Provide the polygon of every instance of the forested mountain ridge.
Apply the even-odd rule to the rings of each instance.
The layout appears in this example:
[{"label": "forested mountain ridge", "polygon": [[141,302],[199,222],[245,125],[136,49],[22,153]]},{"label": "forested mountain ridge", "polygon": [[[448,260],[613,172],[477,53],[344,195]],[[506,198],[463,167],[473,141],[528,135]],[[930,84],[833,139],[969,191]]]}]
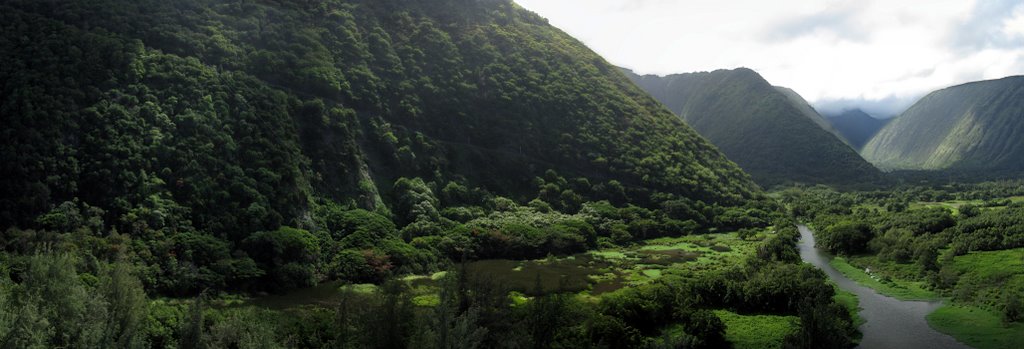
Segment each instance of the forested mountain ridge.
[{"label": "forested mountain ridge", "polygon": [[[0,176],[0,228],[7,229],[4,249],[22,252],[57,240],[73,245],[95,240],[87,253],[101,259],[123,254],[143,265],[145,286],[165,294],[193,294],[203,289],[277,289],[309,285],[318,279],[377,280],[394,271],[413,272],[434,269],[447,257],[535,257],[596,247],[598,241],[623,242],[650,234],[676,234],[703,228],[761,225],[764,221],[725,212],[753,209],[761,191],[735,164],[585,46],[509,1],[134,1],[110,0],[57,2],[7,1],[0,5],[0,72],[5,165]],[[588,206],[596,216],[628,208],[630,212],[598,226],[575,214]]]},{"label": "forested mountain ridge", "polygon": [[883,127],[892,119],[878,119],[866,113],[859,109],[850,109],[835,115],[828,115],[826,119],[850,145],[856,149],[860,149]]},{"label": "forested mountain ridge", "polygon": [[641,76],[625,71],[631,79],[687,122],[763,185],[772,185],[786,183],[815,183],[842,184],[876,180],[880,174],[872,165],[865,161],[851,148],[830,131],[825,121],[801,98],[772,86],[753,70],[742,69],[660,76]]},{"label": "forested mountain ridge", "polygon": [[802,114],[823,129],[837,136],[842,140],[843,139],[839,131],[815,109],[801,96],[795,91],[789,88],[780,86],[775,86],[775,89],[787,96],[794,105],[796,107],[800,110]]},{"label": "forested mountain ridge", "polygon": [[883,128],[866,144],[862,152],[866,159],[885,169],[985,171],[1018,171],[1024,169],[1024,144],[1021,137],[1024,129],[1024,76],[1016,76],[995,80],[974,82],[942,89],[928,94]]}]

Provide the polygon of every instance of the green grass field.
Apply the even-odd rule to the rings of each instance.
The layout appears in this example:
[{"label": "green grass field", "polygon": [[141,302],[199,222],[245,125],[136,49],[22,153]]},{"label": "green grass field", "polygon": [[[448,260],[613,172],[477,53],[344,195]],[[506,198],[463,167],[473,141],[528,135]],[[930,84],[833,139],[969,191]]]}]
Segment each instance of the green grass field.
[{"label": "green grass field", "polygon": [[923,288],[923,282],[908,281],[895,279],[889,282],[884,282],[873,278],[862,269],[849,264],[845,258],[840,257],[836,257],[829,263],[848,278],[864,286],[869,287],[884,295],[902,300],[931,300],[939,298],[937,294],[929,290]]},{"label": "green grass field", "polygon": [[934,202],[915,202],[910,204],[908,208],[912,210],[917,209],[927,208],[934,207],[941,207],[949,209],[953,212],[954,215],[959,214],[959,207],[963,205],[968,204],[980,206],[984,203],[982,200],[950,200],[952,201]]},{"label": "green grass field", "polygon": [[732,343],[734,349],[744,349],[781,348],[786,335],[797,329],[799,325],[799,318],[795,316],[753,315],[742,315],[724,310],[717,310],[713,312],[721,319],[726,326],[726,339]]},{"label": "green grass field", "polygon": [[965,255],[955,257],[953,263],[954,268],[960,276],[956,287],[953,293],[955,299],[964,301],[993,310],[999,310],[1005,302],[1006,297],[1010,294],[1024,295],[1024,248],[1006,250],[977,252],[971,252]]},{"label": "green grass field", "polygon": [[1024,323],[1015,323],[1007,327],[1003,326],[998,314],[981,308],[966,306],[955,306],[947,305],[938,309],[927,317],[929,325],[939,331],[950,335],[962,342],[978,349],[1001,349],[1021,348],[1024,344]]},{"label": "green grass field", "polygon": [[[982,209],[998,209],[1005,208],[1005,206],[984,207],[985,201],[981,200],[948,200],[950,201],[932,202],[922,201],[911,203],[907,209],[917,209],[933,207],[942,207],[950,209],[954,215],[959,214],[959,207],[963,205],[969,204],[982,207]],[[1024,201],[1024,196],[1014,196],[1005,198],[1009,200],[1013,203]]]}]

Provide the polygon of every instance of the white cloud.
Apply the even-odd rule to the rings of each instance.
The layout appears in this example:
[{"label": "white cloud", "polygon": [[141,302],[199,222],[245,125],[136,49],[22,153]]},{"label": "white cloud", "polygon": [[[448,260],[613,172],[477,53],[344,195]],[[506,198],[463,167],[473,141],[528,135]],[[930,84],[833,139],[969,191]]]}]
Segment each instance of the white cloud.
[{"label": "white cloud", "polygon": [[[552,24],[577,37],[612,63],[633,69],[639,73],[666,74],[750,66],[772,83],[793,88],[813,103],[824,105],[836,101],[861,101],[881,109],[901,109],[928,91],[973,80],[995,78],[1024,73],[1024,8],[1017,1],[933,0],[792,0],[786,1],[730,0],[515,0],[522,6],[548,18]],[[896,113],[900,110],[878,110],[879,113]]]},{"label": "white cloud", "polygon": [[1003,22],[1003,34],[1010,37],[1024,37],[1024,5],[1020,5],[1013,11],[1013,15]]}]

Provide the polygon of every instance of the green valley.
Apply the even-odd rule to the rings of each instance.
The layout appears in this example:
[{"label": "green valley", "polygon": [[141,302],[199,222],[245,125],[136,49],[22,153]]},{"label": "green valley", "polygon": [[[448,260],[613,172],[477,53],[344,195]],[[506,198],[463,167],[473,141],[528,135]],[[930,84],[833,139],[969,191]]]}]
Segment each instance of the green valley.
[{"label": "green valley", "polygon": [[836,131],[796,93],[788,89],[774,87],[752,70],[742,68],[734,70],[723,70],[665,76],[638,76],[627,70],[626,75],[683,119],[697,131],[718,147],[763,186],[798,183],[815,184],[821,183],[846,185],[880,180],[880,172],[859,156],[856,151],[839,138]]},{"label": "green valley", "polygon": [[[888,123],[859,110],[890,116],[935,86],[1014,72],[1019,5],[951,2],[911,15],[889,2],[826,4],[596,0],[0,0],[0,339],[0,348],[203,349],[340,348],[344,349],[751,348],[1014,348],[1024,340],[1024,179],[1020,179],[1021,77],[973,82],[933,92]],[[955,52],[920,47],[941,44],[957,48]],[[817,110],[848,110],[825,119]]]}]

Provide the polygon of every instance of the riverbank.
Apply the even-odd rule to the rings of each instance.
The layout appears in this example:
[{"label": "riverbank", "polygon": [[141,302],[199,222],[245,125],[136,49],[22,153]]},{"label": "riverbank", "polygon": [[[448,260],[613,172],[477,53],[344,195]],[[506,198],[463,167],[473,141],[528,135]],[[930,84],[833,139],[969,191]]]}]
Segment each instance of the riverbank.
[{"label": "riverbank", "polygon": [[950,335],[967,344],[979,349],[1003,349],[1020,348],[1024,341],[1024,324],[1014,323],[1008,326],[1004,326],[998,314],[978,307],[946,304],[927,316],[928,324],[939,331]]},{"label": "riverbank", "polygon": [[923,287],[924,282],[919,282],[888,278],[870,274],[863,268],[850,264],[848,260],[842,257],[835,256],[829,263],[846,277],[862,285],[873,289],[881,294],[901,300],[939,301],[942,298],[934,292]]},{"label": "riverbank", "polygon": [[925,317],[941,306],[939,302],[901,300],[893,297],[886,296],[846,276],[830,263],[833,259],[830,255],[816,248],[813,234],[808,227],[800,225],[799,228],[801,236],[799,247],[801,259],[821,269],[839,288],[856,296],[860,310],[859,315],[865,321],[858,327],[863,335],[861,342],[861,348],[968,348],[968,346],[947,335],[929,326]]},{"label": "riverbank", "polygon": [[[930,290],[924,289],[921,282],[882,277],[866,273],[863,268],[850,264],[848,260],[842,257],[834,257],[829,263],[848,278],[883,295],[903,300],[943,301],[942,306],[926,316],[928,325],[938,331],[951,336],[961,342],[979,349],[1003,349],[1018,348],[1024,341],[1024,324],[1018,323],[1004,324],[998,312],[976,306],[953,303]],[[994,273],[1013,267],[1022,262],[1014,260],[1009,263],[1000,259],[994,261],[986,257],[1018,251],[998,251],[978,253],[957,257],[960,264],[971,264],[976,273],[991,269],[998,269]],[[976,258],[985,261],[984,265],[973,265]]]}]

